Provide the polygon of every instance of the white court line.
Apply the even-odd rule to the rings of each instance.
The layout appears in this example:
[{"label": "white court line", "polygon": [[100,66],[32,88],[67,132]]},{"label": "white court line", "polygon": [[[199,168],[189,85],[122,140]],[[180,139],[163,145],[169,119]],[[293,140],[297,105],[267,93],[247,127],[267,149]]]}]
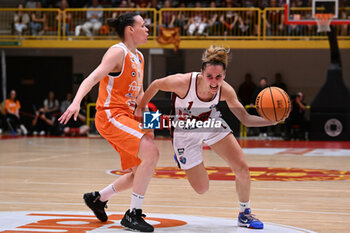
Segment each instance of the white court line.
[{"label": "white court line", "polygon": [[[254,210],[270,212],[278,212],[299,213],[316,214],[337,215],[341,215],[350,216],[350,213],[337,212],[323,211],[311,211],[303,210],[273,209],[264,209],[254,208]],[[56,203],[48,202],[8,202],[0,201],[0,204],[11,205],[17,204],[32,205],[59,205],[64,206],[62,205],[75,206],[81,206],[84,204],[82,203],[60,203],[54,202]],[[230,207],[205,206],[191,206],[191,208],[198,209],[212,209],[233,210],[238,210],[238,208]],[[142,205],[146,207],[168,208],[188,208],[188,206],[170,205],[144,205],[146,204]],[[110,206],[125,206],[129,208],[130,204],[107,204]]]},{"label": "white court line", "polygon": [[[0,166],[0,169],[6,169],[4,168],[13,169],[17,169],[32,170],[48,170],[53,171],[51,170],[64,171],[101,171],[105,172],[107,170],[105,169],[101,169],[83,168],[66,168],[48,167],[34,167],[16,166],[8,166],[4,165],[6,166]],[[121,168],[116,168],[119,169]]]}]

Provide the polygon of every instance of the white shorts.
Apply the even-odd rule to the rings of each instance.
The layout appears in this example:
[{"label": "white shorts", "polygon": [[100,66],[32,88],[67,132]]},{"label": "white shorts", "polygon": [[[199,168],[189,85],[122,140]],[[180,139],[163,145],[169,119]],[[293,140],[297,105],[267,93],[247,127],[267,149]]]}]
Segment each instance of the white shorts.
[{"label": "white shorts", "polygon": [[173,146],[175,154],[174,158],[176,159],[178,164],[179,168],[186,170],[196,166],[203,162],[203,157],[202,152],[203,146],[203,142],[209,146],[214,144],[218,142],[232,132],[230,128],[224,120],[220,118],[223,128],[216,130],[212,129],[205,131],[189,130],[191,131],[175,130],[173,134]]}]

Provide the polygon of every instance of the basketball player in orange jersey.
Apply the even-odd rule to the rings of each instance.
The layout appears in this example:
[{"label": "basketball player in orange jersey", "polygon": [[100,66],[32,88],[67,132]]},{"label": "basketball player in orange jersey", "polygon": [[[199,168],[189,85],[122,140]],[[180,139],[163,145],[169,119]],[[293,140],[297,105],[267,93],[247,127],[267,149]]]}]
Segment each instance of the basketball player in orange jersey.
[{"label": "basketball player in orange jersey", "polygon": [[150,232],[154,231],[153,226],[144,221],[142,211],[142,204],[147,187],[152,176],[159,157],[159,153],[155,145],[151,136],[146,134],[139,126],[139,122],[135,120],[133,113],[136,105],[143,95],[143,83],[144,61],[142,53],[137,50],[137,46],[147,42],[148,32],[142,17],[135,13],[128,13],[119,16],[117,19],[110,19],[107,23],[115,28],[122,42],[110,47],[104,56],[99,66],[82,82],[72,103],[59,119],[60,123],[67,123],[72,115],[76,121],[78,115],[81,101],[86,94],[90,91],[93,86],[99,82],[99,93],[96,105],[97,112],[95,118],[95,124],[99,132],[112,146],[120,155],[122,170],[130,169],[130,172],[120,177],[113,183],[102,190],[84,194],[83,197],[87,206],[91,209],[100,221],[105,222],[108,218],[104,209],[108,200],[114,195],[127,189],[132,188],[132,193],[130,209],[126,211],[124,217],[121,221],[122,226],[133,231]]},{"label": "basketball player in orange jersey", "polygon": [[[225,121],[220,117],[220,113],[215,109],[219,101],[226,101],[230,109],[239,120],[245,125],[249,127],[254,127],[274,125],[278,123],[266,120],[261,117],[248,114],[238,99],[235,91],[228,83],[224,81],[228,62],[228,52],[225,48],[212,46],[204,52],[202,59],[202,67],[201,72],[195,72],[183,74],[177,74],[153,81],[146,91],[142,99],[135,112],[135,116],[141,116],[143,109],[156,93],[160,90],[174,93],[173,104],[175,108],[175,118],[173,121],[189,120],[195,122],[199,122],[200,124],[191,124],[181,127],[179,123],[173,132],[173,146],[175,154],[175,159],[180,168],[185,170],[189,182],[197,193],[202,194],[208,190],[209,186],[209,178],[203,163],[202,148],[203,141],[212,148],[223,160],[227,162],[235,174],[236,178],[236,190],[238,194],[240,212],[238,216],[238,226],[247,227],[257,229],[263,229],[263,223],[251,214],[250,203],[250,175],[248,166],[245,160],[243,151]],[[206,122],[213,121],[221,123],[216,128],[202,129],[198,127]]]}]

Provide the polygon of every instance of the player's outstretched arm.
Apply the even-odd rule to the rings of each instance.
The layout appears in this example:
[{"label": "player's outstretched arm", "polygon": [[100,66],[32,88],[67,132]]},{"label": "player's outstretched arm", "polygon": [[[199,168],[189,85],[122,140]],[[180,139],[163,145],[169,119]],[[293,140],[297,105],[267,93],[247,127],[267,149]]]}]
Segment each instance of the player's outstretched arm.
[{"label": "player's outstretched arm", "polygon": [[92,88],[94,86],[110,72],[116,71],[120,72],[124,57],[124,51],[120,48],[110,48],[106,53],[103,58],[99,66],[82,82],[74,99],[72,103],[68,108],[62,115],[58,120],[61,123],[66,124],[73,115],[76,121],[79,113],[81,101],[84,97]]}]

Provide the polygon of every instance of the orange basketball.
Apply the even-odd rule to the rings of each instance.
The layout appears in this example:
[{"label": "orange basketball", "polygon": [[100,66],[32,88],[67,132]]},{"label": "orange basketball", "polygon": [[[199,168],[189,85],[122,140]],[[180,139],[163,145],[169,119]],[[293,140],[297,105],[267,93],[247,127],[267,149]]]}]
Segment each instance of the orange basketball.
[{"label": "orange basketball", "polygon": [[288,95],[283,89],[276,87],[268,87],[264,89],[258,94],[258,95],[256,99],[256,107],[257,111],[261,117],[271,121],[280,121],[287,116],[288,113],[290,109],[291,105],[290,99]]}]

